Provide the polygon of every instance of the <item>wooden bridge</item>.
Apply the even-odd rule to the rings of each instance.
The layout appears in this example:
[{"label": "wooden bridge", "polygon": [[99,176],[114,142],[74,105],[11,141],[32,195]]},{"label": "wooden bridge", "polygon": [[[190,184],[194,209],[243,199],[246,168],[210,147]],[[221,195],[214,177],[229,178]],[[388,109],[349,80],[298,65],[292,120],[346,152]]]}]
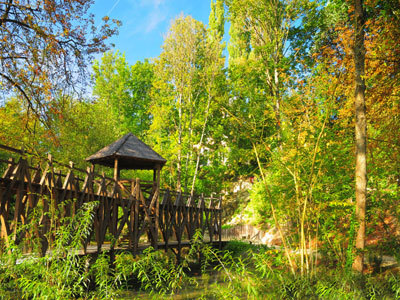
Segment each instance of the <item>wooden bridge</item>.
[{"label": "wooden bridge", "polygon": [[[115,161],[114,179],[107,177],[103,174],[97,174],[93,165],[85,170],[74,167],[72,163],[66,165],[53,161],[50,155],[46,160],[38,160],[34,166],[23,151],[0,145],[0,149],[14,157],[7,160],[0,159],[6,169],[0,179],[0,222],[1,227],[0,244],[7,245],[12,241],[18,243],[39,238],[42,256],[50,249],[57,229],[74,216],[88,203],[95,203],[94,214],[89,235],[81,241],[84,253],[93,248],[99,251],[104,248],[114,250],[120,242],[124,244],[126,249],[135,254],[147,244],[155,248],[174,249],[175,254],[180,257],[182,247],[191,242],[196,230],[200,230],[209,242],[221,242],[221,198],[199,196],[159,189],[161,164],[140,165],[144,169],[154,168],[153,181],[119,179],[118,159],[124,162],[116,151],[112,157]],[[124,143],[116,145],[120,147],[129,144],[129,136]],[[104,165],[110,162],[103,159]],[[93,161],[93,157],[89,157],[89,161]]]}]

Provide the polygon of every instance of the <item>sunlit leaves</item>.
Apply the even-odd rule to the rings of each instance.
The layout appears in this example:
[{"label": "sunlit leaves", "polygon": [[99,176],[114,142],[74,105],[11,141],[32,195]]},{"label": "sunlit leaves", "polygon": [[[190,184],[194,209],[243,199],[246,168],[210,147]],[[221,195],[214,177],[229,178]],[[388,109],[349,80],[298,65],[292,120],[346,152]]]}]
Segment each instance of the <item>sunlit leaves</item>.
[{"label": "sunlit leaves", "polygon": [[[12,1],[2,2],[0,6],[0,40],[1,44],[0,57],[0,82],[4,88],[2,92],[4,96],[17,95],[26,103],[30,111],[34,111],[42,121],[46,121],[44,116],[47,111],[47,106],[56,96],[60,90],[66,93],[75,93],[85,87],[88,73],[87,68],[93,53],[97,53],[106,49],[105,40],[116,32],[116,27],[108,25],[108,18],[99,29],[94,26],[94,17],[87,13],[92,1],[37,1],[33,3],[24,0],[16,2]],[[118,21],[112,22],[118,25]]]}]

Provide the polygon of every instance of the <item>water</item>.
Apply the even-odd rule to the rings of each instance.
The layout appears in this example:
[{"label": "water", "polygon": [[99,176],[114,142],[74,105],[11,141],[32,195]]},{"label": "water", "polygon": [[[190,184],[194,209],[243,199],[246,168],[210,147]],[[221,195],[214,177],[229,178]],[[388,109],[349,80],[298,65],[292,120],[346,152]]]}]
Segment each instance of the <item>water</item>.
[{"label": "water", "polygon": [[228,285],[223,280],[223,275],[217,272],[207,274],[190,276],[198,284],[191,284],[187,286],[176,294],[172,295],[161,296],[157,294],[151,294],[147,292],[139,291],[122,291],[119,295],[120,299],[128,300],[129,299],[142,299],[146,300],[155,299],[166,299],[183,300],[198,299],[204,297],[203,299],[215,299],[212,296],[212,292],[217,284],[220,287]]}]

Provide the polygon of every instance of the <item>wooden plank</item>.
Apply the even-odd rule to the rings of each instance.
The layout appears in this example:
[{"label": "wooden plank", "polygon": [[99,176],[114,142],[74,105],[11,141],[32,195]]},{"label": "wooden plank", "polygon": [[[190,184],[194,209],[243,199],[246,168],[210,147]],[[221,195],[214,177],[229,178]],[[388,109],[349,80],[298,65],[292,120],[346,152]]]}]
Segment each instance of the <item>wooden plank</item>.
[{"label": "wooden plank", "polygon": [[128,226],[129,242],[129,249],[133,250],[133,244],[135,241],[134,229],[135,213],[135,207],[137,200],[136,202],[135,193],[135,184],[133,180],[130,182],[131,186],[130,196],[132,203],[132,204],[130,208],[130,217]]},{"label": "wooden plank", "polygon": [[172,225],[171,218],[171,213],[170,215],[172,205],[171,204],[171,198],[169,189],[167,189],[164,194],[162,202],[160,206],[159,225],[159,227],[161,231],[165,245],[165,250],[167,251],[168,250],[168,246],[169,238],[171,234],[171,229]]},{"label": "wooden plank", "polygon": [[213,240],[213,227],[212,222],[213,218],[213,213],[212,209],[213,205],[213,198],[210,198],[210,200],[208,210],[206,210],[206,222],[209,234],[210,241],[212,244]]},{"label": "wooden plank", "polygon": [[0,239],[1,238],[5,240],[6,247],[8,248],[10,244],[9,235],[10,235],[10,231],[7,220],[4,216],[3,213],[0,213],[1,231]]},{"label": "wooden plank", "polygon": [[97,194],[99,203],[95,217],[96,222],[95,229],[96,239],[98,250],[100,250],[105,238],[106,231],[108,224],[109,218],[108,199],[107,194],[106,179],[103,173]]},{"label": "wooden plank", "polygon": [[186,211],[187,220],[186,225],[186,229],[189,241],[190,240],[191,240],[193,236],[195,230],[193,216],[194,218],[194,208],[192,204],[194,200],[192,195],[191,194],[188,198],[187,202],[185,207]]},{"label": "wooden plank", "polygon": [[26,168],[26,164],[24,160],[21,158],[18,163],[18,167],[15,170],[12,175],[13,182],[18,183],[17,187],[16,188],[16,196],[14,210],[14,215],[13,219],[12,224],[11,223],[13,233],[12,238],[15,242],[17,238],[17,234],[18,222],[20,218],[21,212],[23,208],[23,204],[22,201],[25,194],[24,187],[24,169]]},{"label": "wooden plank", "polygon": [[181,193],[179,193],[176,195],[176,199],[174,204],[172,207],[171,216],[172,214],[172,228],[175,234],[175,237],[179,243],[180,239],[181,241],[181,236],[179,228],[180,224],[180,214],[179,210],[181,199]]},{"label": "wooden plank", "polygon": [[113,193],[112,191],[111,198],[112,198],[111,203],[111,207],[112,213],[111,220],[110,233],[113,234],[113,235],[116,240],[117,236],[117,231],[118,211],[118,202],[120,193],[119,191],[119,187],[117,183],[117,181],[114,186]]},{"label": "wooden plank", "polygon": [[157,165],[156,169],[156,173],[155,190],[154,194],[157,195],[157,198],[155,199],[156,203],[155,211],[154,224],[155,238],[154,236],[155,242],[155,249],[159,248],[158,247],[158,241],[159,221],[159,207],[160,203],[159,199],[160,191],[160,178],[161,166],[159,165]]},{"label": "wooden plank", "polygon": [[9,178],[11,175],[13,171],[15,163],[14,158],[10,158],[9,157],[8,164],[7,168],[3,174],[2,178]]},{"label": "wooden plank", "polygon": [[41,175],[41,170],[39,165],[34,171],[34,175],[32,177],[31,182],[34,183],[40,183]]},{"label": "wooden plank", "polygon": [[122,201],[121,202],[121,207],[123,211],[123,215],[119,221],[119,223],[117,231],[116,239],[118,239],[123,229],[123,228],[127,223],[129,218],[130,212],[131,207],[134,201],[125,199]]},{"label": "wooden plank", "polygon": [[202,194],[200,198],[199,207],[198,205],[199,212],[199,216],[198,214],[199,220],[199,228],[201,232],[203,237],[204,237],[205,231],[204,215],[205,209],[205,204],[204,195]]},{"label": "wooden plank", "polygon": [[222,196],[220,196],[218,208],[219,221],[218,228],[219,244],[219,248],[221,251],[222,247]]},{"label": "wooden plank", "polygon": [[139,232],[139,201],[140,195],[140,179],[138,178],[136,179],[135,192],[135,196],[134,215],[134,233],[133,250],[133,254],[136,255],[139,242],[139,237],[140,239]]},{"label": "wooden plank", "polygon": [[152,236],[153,241],[156,241],[155,236],[156,238],[155,229],[152,225],[151,227],[152,220],[152,216],[151,212],[150,207],[147,206],[143,194],[139,188],[139,195],[140,201],[143,207],[142,207],[145,214],[144,223],[143,221],[142,227],[139,232],[139,237],[143,234],[146,229],[149,231],[151,238]]},{"label": "wooden plank", "polygon": [[80,196],[78,200],[77,207],[77,209],[79,209],[85,201],[85,198],[87,198],[87,196],[91,191],[92,175],[90,171],[90,170],[89,166],[86,171],[86,175],[84,181],[81,191]]},{"label": "wooden plank", "polygon": [[47,199],[48,195],[48,187],[46,184],[46,180],[48,176],[48,172],[49,166],[47,165],[45,170],[42,175],[42,178],[40,184],[40,190],[42,205],[42,214],[40,222],[40,229],[38,233],[38,238],[40,239],[41,243],[41,255],[44,256],[46,252],[49,245],[49,244],[46,238],[46,235],[48,231],[49,222],[48,213],[48,203]]}]

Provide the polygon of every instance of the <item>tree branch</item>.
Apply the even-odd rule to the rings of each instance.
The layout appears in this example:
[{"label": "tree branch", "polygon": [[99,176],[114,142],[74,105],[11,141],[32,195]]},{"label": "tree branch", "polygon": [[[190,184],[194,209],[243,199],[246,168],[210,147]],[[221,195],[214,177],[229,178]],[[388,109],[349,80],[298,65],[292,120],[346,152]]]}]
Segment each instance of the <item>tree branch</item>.
[{"label": "tree branch", "polygon": [[0,25],[1,27],[4,21],[3,20],[7,19],[9,14],[9,12],[11,8],[12,0],[9,0],[6,5],[7,5],[6,9],[5,9],[4,13],[1,18],[0,21]]},{"label": "tree branch", "polygon": [[7,81],[13,85],[13,87],[17,88],[18,90],[27,101],[29,107],[37,116],[38,114],[35,108],[34,108],[31,100],[22,87],[17,83],[9,77],[3,73],[0,73],[0,77],[1,76],[7,80]]}]

